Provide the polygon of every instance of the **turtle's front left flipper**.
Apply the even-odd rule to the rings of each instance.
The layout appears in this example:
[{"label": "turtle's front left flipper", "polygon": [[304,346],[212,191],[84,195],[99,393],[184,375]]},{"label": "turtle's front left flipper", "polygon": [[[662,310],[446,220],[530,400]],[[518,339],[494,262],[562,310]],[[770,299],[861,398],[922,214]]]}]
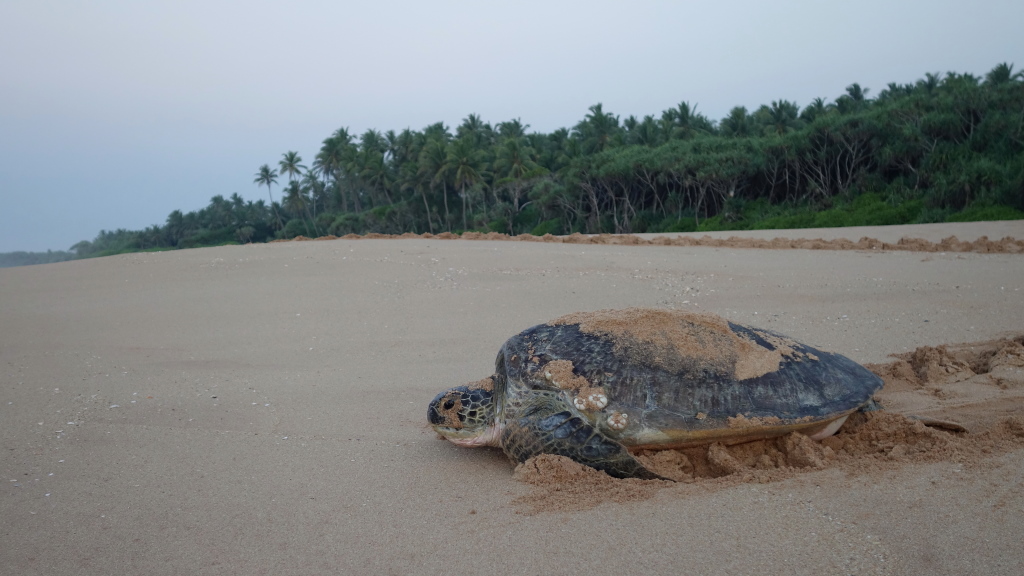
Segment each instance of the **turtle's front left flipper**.
[{"label": "turtle's front left flipper", "polygon": [[606,436],[583,418],[575,414],[553,395],[542,394],[509,416],[502,427],[502,445],[507,455],[517,462],[521,463],[534,456],[545,454],[561,455],[619,478],[665,479],[649,470],[633,457],[623,445]]}]

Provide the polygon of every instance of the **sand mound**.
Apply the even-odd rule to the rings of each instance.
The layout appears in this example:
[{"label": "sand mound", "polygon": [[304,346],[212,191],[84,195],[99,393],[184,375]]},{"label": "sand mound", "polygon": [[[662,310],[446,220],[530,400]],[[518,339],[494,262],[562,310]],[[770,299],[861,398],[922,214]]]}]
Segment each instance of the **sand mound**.
[{"label": "sand mound", "polygon": [[[1015,410],[990,411],[987,402],[938,407],[929,414],[956,421],[960,415],[969,418],[974,426],[969,434],[927,424],[914,416],[890,411],[853,414],[837,434],[818,443],[797,432],[777,438],[727,446],[719,444],[680,450],[642,451],[636,456],[649,469],[678,483],[713,489],[740,484],[773,482],[810,471],[836,466],[856,475],[913,463],[950,461],[973,465],[990,455],[1024,448],[1024,397],[1000,397],[1001,406],[1016,406]],[[915,392],[936,401],[948,387],[967,384],[1015,392],[1024,388],[1024,335],[983,342],[918,348],[887,364],[868,366],[886,380],[886,387]],[[519,512],[530,514],[545,511],[583,510],[603,503],[647,499],[676,484],[665,481],[619,480],[563,457],[542,455],[516,467],[515,478],[532,486],[529,493],[513,501]]]},{"label": "sand mound", "polygon": [[[938,242],[934,242],[919,238],[902,238],[894,244],[865,236],[855,242],[844,238],[830,239],[798,239],[776,238],[770,240],[738,237],[714,238],[707,235],[697,238],[687,236],[644,238],[627,234],[608,234],[586,235],[576,233],[565,236],[520,234],[514,237],[496,232],[467,232],[460,235],[448,232],[437,234],[425,233],[419,235],[407,232],[400,235],[369,233],[365,235],[348,234],[340,238],[346,240],[369,239],[408,239],[412,238],[454,240],[518,241],[575,244],[682,246],[777,249],[843,250],[946,252],[1008,253],[1024,253],[1024,241],[1009,237],[994,241],[983,235],[975,241],[961,241],[955,236],[950,236]],[[296,236],[293,241],[311,240],[303,236]],[[334,235],[317,239],[338,239]],[[289,240],[274,240],[273,242],[283,242]]]},{"label": "sand mound", "polygon": [[1024,387],[1024,336],[1012,337],[968,344],[944,345],[933,347],[921,347],[910,352],[894,356],[898,359],[890,364],[869,366],[886,380],[887,385],[891,382],[902,381],[916,387],[939,386],[981,377],[980,381],[987,381],[1002,388]]},{"label": "sand mound", "polygon": [[[764,483],[782,480],[804,472],[836,465],[853,474],[864,474],[912,463],[950,461],[972,464],[985,457],[1024,447],[1024,418],[1018,416],[1002,418],[991,428],[980,433],[958,434],[930,427],[919,421],[901,414],[877,412],[856,415],[834,436],[818,443],[797,432],[780,438],[727,446],[718,443],[699,448],[643,452],[637,456],[643,464],[656,473],[681,483],[696,484],[708,489],[718,489],[744,483]],[[562,456],[542,455],[517,466],[513,478],[531,486],[531,491],[513,501],[518,512],[530,514],[548,511],[572,511],[588,509],[607,502],[624,502],[648,499],[675,484],[660,480],[616,479]]]},{"label": "sand mound", "polygon": [[530,485],[534,488],[528,496],[518,498],[515,503],[518,511],[532,513],[548,510],[581,510],[590,508],[604,502],[624,502],[649,499],[664,487],[672,484],[666,480],[615,479],[600,471],[580,464],[566,457],[546,454],[532,458],[517,466],[513,474],[514,479]]}]

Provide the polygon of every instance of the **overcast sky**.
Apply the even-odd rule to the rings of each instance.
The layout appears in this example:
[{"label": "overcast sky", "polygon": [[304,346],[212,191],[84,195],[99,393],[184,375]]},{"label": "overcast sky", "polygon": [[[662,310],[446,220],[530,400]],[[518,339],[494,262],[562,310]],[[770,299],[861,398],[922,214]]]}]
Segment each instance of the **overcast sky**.
[{"label": "overcast sky", "polygon": [[807,105],[815,96],[833,100],[853,81],[877,94],[889,82],[911,83],[929,72],[964,71],[981,75],[1004,60],[1024,69],[1023,1],[715,1],[405,1],[345,2],[334,0],[221,2],[214,0],[81,1],[1,0],[0,5],[0,251],[62,249],[107,230],[163,224],[171,211],[201,209],[216,194],[256,200],[267,194],[251,182],[260,164],[276,165],[283,152],[296,149],[309,165],[324,138],[341,126],[353,132],[424,127],[439,120],[454,128],[471,112],[493,124],[517,117],[541,133],[575,125],[595,102],[621,117],[656,114],[685,100],[712,119],[719,120],[736,104],[752,109],[780,98]]}]

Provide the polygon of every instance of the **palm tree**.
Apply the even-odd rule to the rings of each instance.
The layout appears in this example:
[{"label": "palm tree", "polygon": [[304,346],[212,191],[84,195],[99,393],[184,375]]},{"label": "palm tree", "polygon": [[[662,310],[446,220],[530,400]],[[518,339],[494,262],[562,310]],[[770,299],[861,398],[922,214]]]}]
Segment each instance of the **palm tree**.
[{"label": "palm tree", "polygon": [[316,171],[312,170],[307,170],[301,181],[303,188],[310,199],[312,206],[312,217],[315,230],[316,226],[317,209],[318,205],[326,205],[326,185],[325,181],[319,178]]},{"label": "palm tree", "polygon": [[577,137],[561,139],[562,145],[556,156],[556,162],[563,166],[567,165],[575,159],[582,157],[585,153],[583,141]]},{"label": "palm tree", "polygon": [[937,89],[940,84],[941,80],[939,73],[926,73],[924,79],[920,79],[915,83],[915,87],[926,94],[930,95]]},{"label": "palm tree", "polygon": [[273,208],[278,225],[278,228],[283,228],[283,224],[276,208],[276,205],[273,200],[271,189],[271,185],[277,183],[276,177],[278,175],[276,171],[271,169],[268,164],[263,164],[259,169],[253,182],[258,185],[263,185],[267,186],[271,207]]},{"label": "palm tree", "polygon": [[537,171],[538,166],[534,159],[535,154],[532,148],[524,145],[524,139],[518,138],[507,138],[498,149],[494,165],[495,178],[500,177],[507,182],[513,204],[514,213],[518,213],[520,209],[519,203],[525,184],[523,180]]},{"label": "palm tree", "polygon": [[535,169],[537,165],[533,158],[535,152],[531,148],[525,145],[522,139],[509,138],[504,141],[498,149],[494,167],[496,176],[518,179],[522,178],[529,172]]},{"label": "palm tree", "polygon": [[799,107],[794,103],[786,100],[772,101],[771,107],[767,109],[768,126],[767,127],[770,132],[781,135],[800,127],[801,123],[798,117]]},{"label": "palm tree", "polygon": [[456,131],[456,138],[469,138],[472,142],[474,146],[481,146],[489,144],[493,133],[493,130],[489,124],[483,122],[479,115],[475,114],[469,114],[463,121]]},{"label": "palm tree", "polygon": [[800,119],[805,122],[809,123],[829,112],[830,108],[823,98],[817,97],[800,113]]},{"label": "palm tree", "polygon": [[498,133],[503,139],[514,138],[523,138],[526,134],[526,129],[531,126],[522,124],[519,118],[516,119],[499,123],[497,129]]},{"label": "palm tree", "polygon": [[836,107],[839,112],[843,114],[854,112],[864,109],[870,102],[866,96],[870,89],[862,88],[858,83],[854,83],[846,87],[847,94],[843,95],[836,99]]},{"label": "palm tree", "polygon": [[[361,198],[360,194],[363,188],[368,188],[368,196],[372,207],[378,204],[392,204],[388,189],[391,183],[385,156],[388,150],[388,142],[383,133],[373,129],[368,129],[360,138],[358,150],[348,156],[345,166],[349,175],[354,177],[358,185],[353,197],[355,201],[355,212],[361,212]],[[379,202],[378,193],[383,193],[385,202]]]},{"label": "palm tree", "polygon": [[946,73],[946,77],[943,81],[943,86],[956,85],[968,87],[975,87],[979,86],[982,79],[969,73],[965,73],[959,74],[951,71]]},{"label": "palm tree", "polygon": [[908,84],[902,84],[891,82],[880,92],[877,98],[878,101],[889,101],[895,99],[912,95],[915,89],[914,85]]},{"label": "palm tree", "polygon": [[388,150],[388,143],[384,135],[380,132],[373,129],[369,129],[360,136],[360,149],[364,152],[373,152],[383,154]]},{"label": "palm tree", "polygon": [[384,135],[388,143],[388,159],[392,166],[397,168],[407,162],[415,160],[418,152],[417,147],[418,142],[416,133],[407,128],[396,135],[394,131],[390,131]]},{"label": "palm tree", "polygon": [[862,102],[866,100],[867,93],[869,92],[869,89],[863,88],[858,83],[854,83],[846,87],[847,94],[849,95],[851,99],[857,102]]},{"label": "palm tree", "polygon": [[185,224],[184,216],[180,210],[174,210],[169,215],[167,219],[165,228],[169,241],[173,246],[177,246],[179,241],[187,235],[188,231]]},{"label": "palm tree", "polygon": [[429,186],[430,178],[425,171],[420,169],[419,163],[415,160],[411,160],[401,164],[399,169],[398,182],[398,187],[399,191],[408,191],[414,193],[419,192],[424,205],[425,215],[430,233],[434,233],[433,220],[431,214],[431,209],[426,194],[426,190]]},{"label": "palm tree", "polygon": [[388,190],[392,184],[392,180],[387,163],[382,152],[364,150],[359,153],[360,163],[359,178],[370,187],[371,193],[376,192],[383,193],[385,204],[393,204],[392,200]]},{"label": "palm tree", "polygon": [[1024,79],[1024,72],[1013,73],[1013,64],[1004,63],[999,64],[985,75],[985,83],[991,85],[999,85],[1008,83],[1022,79]]},{"label": "palm tree", "polygon": [[280,170],[280,174],[283,175],[287,174],[290,181],[294,180],[294,178],[302,173],[307,167],[301,164],[302,158],[294,151],[290,151],[282,155],[282,160],[279,161]]},{"label": "palm tree", "polygon": [[448,128],[441,121],[428,126],[423,130],[423,134],[426,139],[431,140],[429,139],[439,140],[446,143],[452,138]]},{"label": "palm tree", "polygon": [[660,129],[653,115],[646,115],[642,120],[638,120],[633,116],[628,117],[623,123],[626,132],[626,143],[630,145],[656,146],[662,143]]},{"label": "palm tree", "polygon": [[603,112],[603,104],[598,103],[588,108],[589,112],[574,128],[573,135],[582,142],[584,150],[590,153],[598,153],[613,145],[616,137],[620,131],[618,117],[610,113]]},{"label": "palm tree", "polygon": [[691,107],[688,102],[682,101],[675,107],[662,112],[662,124],[667,139],[688,139],[700,133],[713,132],[713,125],[704,115],[696,112],[696,105]]},{"label": "palm tree", "polygon": [[569,130],[566,128],[559,128],[549,134],[538,134],[536,133],[526,136],[531,146],[538,153],[538,163],[554,173],[564,166],[565,162],[563,162],[565,142],[569,139]]},{"label": "palm tree", "polygon": [[736,106],[730,110],[729,115],[721,120],[719,125],[721,133],[727,136],[742,137],[751,136],[753,132],[751,117],[745,106]]},{"label": "palm tree", "polygon": [[283,187],[282,196],[282,206],[286,212],[286,216],[290,220],[298,218],[302,220],[308,234],[309,233],[308,224],[301,213],[303,205],[303,200],[301,197],[301,190],[299,184],[293,180]]},{"label": "palm tree", "polygon": [[[307,218],[312,222],[312,218],[309,208],[309,199],[307,195],[307,191],[300,186],[299,182],[292,180],[286,189],[286,195],[284,199],[285,208],[293,214],[298,216],[303,222],[307,235],[310,235],[310,229]],[[316,227],[315,222],[313,222],[313,230],[319,237],[319,232]]]},{"label": "palm tree", "polygon": [[338,192],[342,212],[349,210],[348,196],[344,176],[345,166],[353,153],[352,138],[348,132],[347,128],[340,128],[330,137],[324,140],[316,159],[314,167],[322,173],[331,177]]},{"label": "palm tree", "polygon": [[481,173],[484,167],[479,153],[470,137],[458,138],[449,148],[445,164],[453,177],[454,185],[459,189],[463,207],[463,230],[468,230],[467,206],[467,189],[482,180]]},{"label": "palm tree", "polygon": [[448,146],[446,140],[439,138],[430,138],[420,152],[419,163],[419,170],[429,180],[431,190],[440,182],[443,192],[443,203],[445,211],[445,226],[447,231],[451,232],[451,224],[447,193],[447,185],[449,174],[449,167],[447,162]]}]

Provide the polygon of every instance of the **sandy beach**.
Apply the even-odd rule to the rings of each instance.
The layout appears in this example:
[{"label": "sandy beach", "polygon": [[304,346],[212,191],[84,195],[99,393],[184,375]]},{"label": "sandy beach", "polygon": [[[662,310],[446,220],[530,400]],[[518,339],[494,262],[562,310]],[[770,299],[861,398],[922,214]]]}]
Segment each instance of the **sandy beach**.
[{"label": "sandy beach", "polygon": [[[575,311],[645,306],[716,313],[732,321],[767,328],[870,365],[882,365],[923,347],[982,342],[1024,334],[1024,253],[776,249],[698,246],[639,246],[423,239],[292,242],[136,254],[0,270],[0,574],[64,574],[1017,574],[1024,561],[1024,435],[1015,428],[1024,416],[1024,372],[1011,345],[1001,353],[1006,361],[988,374],[961,357],[971,346],[940,352],[905,379],[895,370],[879,397],[890,413],[930,415],[964,423],[967,434],[939,430],[878,432],[805,466],[696,477],[675,483],[603,480],[550,476],[532,483],[497,449],[463,449],[438,439],[425,422],[427,402],[442,389],[488,376],[501,343],[523,329]],[[1024,238],[1024,221],[753,233],[718,233],[716,237],[926,239]]]}]

